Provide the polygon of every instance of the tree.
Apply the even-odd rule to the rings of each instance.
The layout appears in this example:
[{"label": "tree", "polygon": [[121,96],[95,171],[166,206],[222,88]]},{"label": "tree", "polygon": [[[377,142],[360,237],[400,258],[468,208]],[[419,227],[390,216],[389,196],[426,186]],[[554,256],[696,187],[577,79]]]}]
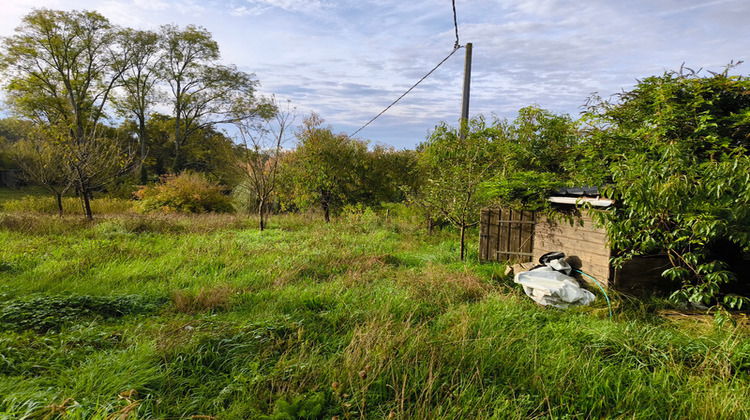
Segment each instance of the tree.
[{"label": "tree", "polygon": [[363,172],[359,169],[367,158],[367,142],[352,139],[343,134],[334,135],[330,126],[323,128],[324,120],[314,113],[304,120],[296,134],[298,144],[294,154],[288,158],[287,166],[293,173],[294,202],[301,208],[308,208],[314,204],[320,204],[326,222],[330,222],[330,214],[342,205],[355,203],[359,192],[357,188],[358,179],[357,175]]},{"label": "tree", "polygon": [[0,172],[9,170],[14,171],[19,169],[12,155],[12,150],[18,142],[27,137],[28,133],[34,128],[34,123],[28,120],[20,119],[11,117],[0,119]]},{"label": "tree", "polygon": [[[290,140],[290,126],[296,118],[295,110],[288,101],[285,108],[280,108],[276,101],[273,97],[268,103],[263,104],[260,110],[255,107],[251,109],[245,109],[241,103],[236,111],[236,118],[234,123],[237,128],[238,149],[236,153],[235,166],[241,178],[240,186],[247,190],[246,194],[256,203],[260,230],[264,231],[269,200],[277,188],[277,176],[284,145]],[[259,118],[251,115],[259,113]]]},{"label": "tree", "polygon": [[571,148],[577,143],[578,139],[575,124],[567,114],[559,115],[535,106],[529,106],[519,110],[519,114],[512,124],[512,131],[518,147],[518,154],[517,158],[525,170],[543,173],[562,174],[566,171],[564,166]]},{"label": "tree", "polygon": [[467,136],[459,136],[459,130],[442,123],[433,130],[426,141],[418,146],[419,156],[419,163],[427,179],[416,198],[425,207],[435,210],[453,225],[460,230],[460,258],[463,262],[465,255],[465,239],[466,229],[479,223],[479,212],[484,203],[477,194],[479,185],[497,172],[504,173],[510,171],[512,163],[501,150],[509,144],[507,124],[496,118],[492,125],[488,125],[483,117],[479,116],[466,123]]},{"label": "tree", "polygon": [[24,139],[18,141],[11,147],[11,156],[23,173],[23,177],[29,181],[45,188],[55,195],[60,216],[63,215],[62,197],[73,185],[64,168],[64,156],[61,148],[57,147],[49,134],[44,132],[42,128],[38,126],[27,132]]},{"label": "tree", "polygon": [[480,195],[493,205],[509,208],[516,208],[528,210],[537,210],[549,207],[548,197],[556,188],[565,184],[569,178],[566,165],[574,161],[570,159],[571,150],[579,141],[576,125],[567,114],[559,115],[535,106],[521,108],[516,119],[507,127],[509,139],[505,144],[502,152],[506,163],[505,170],[497,173],[480,186]]},{"label": "tree", "polygon": [[147,118],[157,99],[158,94],[157,87],[158,80],[157,75],[157,66],[159,55],[158,33],[150,31],[138,31],[127,28],[123,33],[123,48],[131,53],[132,60],[131,65],[126,68],[122,76],[121,86],[125,94],[116,100],[119,109],[125,114],[134,116],[138,127],[137,133],[139,140],[140,158],[138,164],[141,184],[146,184],[148,177],[145,162],[147,153],[148,133],[146,126]]},{"label": "tree", "polygon": [[[750,79],[728,75],[731,65],[723,72],[704,77],[694,72],[669,73],[644,79],[632,91],[623,93],[616,102],[593,100],[585,117],[588,124],[588,135],[580,147],[579,158],[580,176],[612,182],[608,194],[622,205],[602,215],[612,244],[619,252],[615,261],[619,263],[637,255],[665,252],[673,265],[662,275],[681,282],[682,286],[673,296],[707,303],[719,297],[722,285],[735,278],[722,252],[714,251],[722,243],[729,243],[745,252],[750,251],[750,159],[747,154],[750,143]],[[744,300],[727,294],[719,305],[740,306]]]},{"label": "tree", "polygon": [[233,118],[229,116],[238,101],[253,102],[257,81],[253,79],[253,75],[240,71],[233,65],[228,66],[218,64],[219,48],[209,32],[203,28],[189,25],[184,30],[175,25],[166,25],[161,27],[161,47],[163,51],[160,72],[162,78],[169,84],[175,120],[174,133],[174,157],[173,172],[180,172],[185,164],[182,148],[195,131],[218,124],[232,122]]},{"label": "tree", "polygon": [[359,200],[365,204],[376,207],[382,203],[390,203],[401,202],[406,199],[405,191],[416,190],[422,181],[418,175],[418,168],[417,153],[412,150],[397,150],[391,146],[377,145],[368,152],[368,157],[365,162],[359,188],[363,193]]},{"label": "tree", "polygon": [[47,132],[56,139],[53,144],[60,149],[64,166],[83,202],[86,216],[91,219],[90,196],[104,174],[114,165],[127,163],[120,151],[113,149],[114,142],[106,141],[99,135],[100,123],[105,117],[105,108],[109,101],[112,90],[130,61],[129,52],[121,48],[119,33],[106,18],[95,12],[63,11],[38,9],[25,16],[15,35],[5,38],[1,64],[7,81],[5,88],[14,111],[46,127]]}]

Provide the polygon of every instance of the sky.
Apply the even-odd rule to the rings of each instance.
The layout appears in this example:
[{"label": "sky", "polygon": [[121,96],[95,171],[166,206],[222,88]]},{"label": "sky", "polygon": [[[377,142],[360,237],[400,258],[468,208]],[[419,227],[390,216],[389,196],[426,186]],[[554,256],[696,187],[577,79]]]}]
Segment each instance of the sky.
[{"label": "sky", "polygon": [[[390,104],[452,52],[456,40],[452,0],[3,0],[3,12],[0,16],[0,36],[11,36],[25,14],[36,8],[63,10],[96,10],[116,24],[139,29],[157,29],[161,24],[198,25],[210,31],[220,46],[223,61],[255,74],[261,85],[259,93],[291,101],[302,117],[316,111],[336,133],[353,133]],[[514,119],[519,109],[531,105],[576,118],[587,98],[597,91],[603,98],[634,87],[638,79],[678,69],[682,66],[720,72],[732,61],[750,60],[750,0],[487,0],[481,1],[455,0],[460,45],[473,44],[470,114]],[[457,126],[461,110],[465,49],[460,49],[412,92],[355,136],[376,143],[400,148],[415,148],[441,120]],[[736,66],[730,73],[748,75],[750,63]]]}]

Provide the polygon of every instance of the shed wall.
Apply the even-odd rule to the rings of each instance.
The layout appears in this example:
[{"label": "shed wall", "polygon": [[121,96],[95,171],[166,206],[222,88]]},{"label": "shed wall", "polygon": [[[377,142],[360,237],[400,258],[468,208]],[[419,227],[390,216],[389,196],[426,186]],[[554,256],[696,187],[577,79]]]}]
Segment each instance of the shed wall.
[{"label": "shed wall", "polygon": [[[565,253],[566,259],[570,265],[592,276],[604,285],[608,285],[610,278],[610,268],[609,261],[611,253],[605,228],[596,226],[589,215],[585,214],[580,217],[582,224],[577,221],[572,225],[567,220],[556,221],[547,217],[541,217],[535,226],[534,243],[532,261],[538,261],[539,257],[548,252],[561,251]],[[591,282],[584,277],[583,281]]]}]

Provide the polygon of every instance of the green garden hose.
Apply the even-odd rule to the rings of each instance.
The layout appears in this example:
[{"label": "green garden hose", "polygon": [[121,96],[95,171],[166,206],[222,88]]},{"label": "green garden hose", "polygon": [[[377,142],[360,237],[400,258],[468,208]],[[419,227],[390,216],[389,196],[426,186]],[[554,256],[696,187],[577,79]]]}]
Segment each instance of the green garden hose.
[{"label": "green garden hose", "polygon": [[605,290],[602,286],[599,281],[598,281],[593,277],[588,274],[577,269],[573,270],[587,277],[595,282],[600,289],[604,295],[608,305],[609,309],[609,317],[612,318],[613,314],[611,303],[609,298]]}]

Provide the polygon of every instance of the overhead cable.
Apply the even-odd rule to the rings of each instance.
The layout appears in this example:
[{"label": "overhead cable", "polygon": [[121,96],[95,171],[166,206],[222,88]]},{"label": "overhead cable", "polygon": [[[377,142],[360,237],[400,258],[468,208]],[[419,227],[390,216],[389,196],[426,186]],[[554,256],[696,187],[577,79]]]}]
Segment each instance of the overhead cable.
[{"label": "overhead cable", "polygon": [[453,50],[440,62],[431,70],[405,92],[378,114],[361,127],[351,134],[350,137],[352,137],[366,127],[375,120],[386,112],[399,101],[409,93],[428,77],[452,56],[457,50],[461,48],[459,41],[458,28],[456,14],[455,0],[452,0],[453,10],[454,24],[456,39]]},{"label": "overhead cable", "polygon": [[455,47],[448,56],[447,56],[431,70],[404,93],[389,105],[382,111],[361,127],[349,136],[352,137],[371,123],[386,112],[399,101],[409,93],[434,72],[438,68],[450,58],[460,47]]},{"label": "overhead cable", "polygon": [[457,21],[457,15],[456,11],[455,0],[452,0],[453,11],[454,23],[455,33],[456,39],[455,43],[454,48],[458,48],[460,46],[459,41],[459,35]]}]

